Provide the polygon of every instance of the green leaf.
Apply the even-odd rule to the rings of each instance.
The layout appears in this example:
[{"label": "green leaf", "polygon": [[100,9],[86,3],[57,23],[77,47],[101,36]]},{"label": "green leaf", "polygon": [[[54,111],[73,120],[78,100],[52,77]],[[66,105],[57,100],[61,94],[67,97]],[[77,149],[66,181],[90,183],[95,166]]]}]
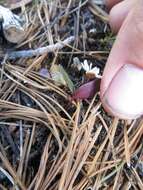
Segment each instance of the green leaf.
[{"label": "green leaf", "polygon": [[52,78],[56,83],[57,81],[57,84],[67,86],[70,90],[72,92],[74,91],[74,87],[73,83],[70,78],[69,76],[63,67],[64,66],[54,64],[54,65],[51,66],[50,71]]}]

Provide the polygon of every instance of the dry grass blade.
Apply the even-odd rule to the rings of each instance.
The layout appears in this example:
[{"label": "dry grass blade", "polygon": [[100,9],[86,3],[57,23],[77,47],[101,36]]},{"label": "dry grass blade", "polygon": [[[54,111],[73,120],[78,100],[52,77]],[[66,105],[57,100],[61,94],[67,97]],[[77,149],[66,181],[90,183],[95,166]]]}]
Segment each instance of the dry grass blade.
[{"label": "dry grass blade", "polygon": [[45,145],[43,153],[41,159],[39,169],[36,175],[37,175],[37,178],[35,184],[36,184],[34,189],[36,190],[41,189],[41,185],[43,184],[41,184],[43,180],[45,171],[46,169],[46,164],[48,159],[49,153],[48,155],[50,140],[51,140],[51,136],[49,136]]},{"label": "dry grass blade", "polygon": [[94,144],[98,137],[101,131],[102,127],[101,127],[97,129],[97,132],[96,132],[94,137],[88,147],[86,151],[84,149],[85,152],[83,156],[82,153],[80,157],[79,158],[79,163],[76,164],[76,168],[77,167],[74,174],[71,179],[70,185],[68,189],[71,190],[73,188],[73,184],[77,176],[84,165],[85,162],[88,156],[89,155],[91,150],[94,145]]},{"label": "dry grass blade", "polygon": [[124,140],[125,150],[125,154],[127,165],[130,166],[130,154],[129,145],[129,141],[127,133],[127,126],[124,126]]},{"label": "dry grass blade", "polygon": [[142,180],[134,168],[132,168],[134,174],[138,185],[140,189],[143,189],[143,181]]},{"label": "dry grass blade", "polygon": [[76,114],[75,118],[74,129],[71,136],[71,140],[68,147],[68,152],[67,157],[65,163],[66,163],[64,167],[62,176],[60,182],[59,186],[59,190],[63,190],[65,181],[66,181],[66,178],[69,172],[70,166],[71,168],[73,156],[71,155],[72,153],[72,151],[75,139],[76,139],[76,133],[78,129],[79,115],[80,110],[80,106],[78,103],[77,108]]},{"label": "dry grass blade", "polygon": [[94,14],[97,16],[98,16],[102,19],[107,22],[109,21],[108,16],[108,14],[96,4],[94,0],[89,0],[89,8],[93,13]]},{"label": "dry grass blade", "polygon": [[22,190],[26,190],[26,188],[24,184],[23,183],[14,170],[9,162],[6,158],[6,157],[3,156],[1,152],[0,153],[0,159],[3,161],[4,165],[9,172],[13,178],[16,184],[17,183],[19,185]]},{"label": "dry grass blade", "polygon": [[23,150],[22,155],[20,159],[19,165],[17,171],[18,176],[21,178],[22,178],[23,171],[24,169],[25,161],[26,153],[28,145],[29,137],[30,136],[29,131],[27,131],[26,138],[25,137],[25,142]]},{"label": "dry grass blade", "polygon": [[[0,167],[0,171],[6,176],[13,185],[14,186],[16,190],[20,190],[19,189],[15,183],[13,179],[9,174],[7,171]],[[2,189],[3,189],[3,188],[2,187]]]},{"label": "dry grass blade", "polygon": [[[88,171],[88,175],[92,175],[91,174],[94,170],[94,168],[99,157],[100,157],[101,153],[103,150],[105,146],[109,139],[109,136],[107,136],[101,145],[96,154],[89,169]],[[109,132],[110,132],[110,131],[109,130]]]},{"label": "dry grass blade", "polygon": [[34,137],[36,125],[34,122],[33,126],[30,138],[29,143],[28,145],[26,154],[25,159],[25,165],[24,163],[25,166],[23,172],[23,180],[26,184],[26,175],[28,167],[28,163],[31,149]]}]

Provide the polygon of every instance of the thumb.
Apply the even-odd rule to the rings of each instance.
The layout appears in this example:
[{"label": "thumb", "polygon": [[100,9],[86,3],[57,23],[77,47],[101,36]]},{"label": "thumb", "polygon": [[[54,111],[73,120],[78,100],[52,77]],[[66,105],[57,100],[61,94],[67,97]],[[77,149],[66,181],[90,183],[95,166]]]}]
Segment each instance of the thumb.
[{"label": "thumb", "polygon": [[137,0],[135,4],[128,14],[121,27],[116,40],[110,54],[103,74],[103,78],[101,84],[101,91],[100,89],[101,96],[101,100],[106,110],[112,114],[118,117],[126,119],[131,119],[139,117],[143,112],[143,42],[143,0]]}]

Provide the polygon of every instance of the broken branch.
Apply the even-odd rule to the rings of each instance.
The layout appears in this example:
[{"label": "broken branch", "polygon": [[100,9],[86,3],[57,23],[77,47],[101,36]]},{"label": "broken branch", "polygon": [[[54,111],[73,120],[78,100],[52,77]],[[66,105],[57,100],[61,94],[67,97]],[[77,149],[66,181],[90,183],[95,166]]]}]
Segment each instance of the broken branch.
[{"label": "broken branch", "polygon": [[45,46],[47,47],[43,47],[33,50],[29,49],[31,50],[26,50],[16,51],[8,53],[7,58],[8,59],[24,58],[28,58],[36,56],[39,56],[45,53],[54,52],[61,49],[68,44],[70,44],[74,39],[74,37],[72,36],[68,38],[63,41],[59,42],[56,43],[56,44]]}]

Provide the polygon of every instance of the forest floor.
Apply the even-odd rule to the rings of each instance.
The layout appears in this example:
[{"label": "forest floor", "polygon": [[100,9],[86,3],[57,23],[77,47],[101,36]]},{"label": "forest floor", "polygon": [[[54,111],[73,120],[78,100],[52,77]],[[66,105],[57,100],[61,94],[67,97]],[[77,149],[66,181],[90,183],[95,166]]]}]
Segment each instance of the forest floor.
[{"label": "forest floor", "polygon": [[[1,48],[0,52],[1,57],[0,76],[0,190],[66,190],[136,190],[138,189],[143,190],[143,122],[142,118],[135,120],[127,121],[109,116],[103,108],[100,101],[99,94],[99,85],[103,70],[111,48],[116,37],[111,32],[108,23],[108,14],[101,0],[44,0],[26,1],[21,6],[20,1],[16,0],[11,1],[7,0],[2,2],[26,20],[26,26],[27,30],[25,39],[20,44],[11,44],[1,37],[0,42]],[[50,45],[50,52],[42,53],[35,56],[12,59],[6,59],[7,52],[14,52],[20,50],[38,49],[40,47],[45,47]],[[59,43],[64,45],[62,48],[55,48]]]}]

